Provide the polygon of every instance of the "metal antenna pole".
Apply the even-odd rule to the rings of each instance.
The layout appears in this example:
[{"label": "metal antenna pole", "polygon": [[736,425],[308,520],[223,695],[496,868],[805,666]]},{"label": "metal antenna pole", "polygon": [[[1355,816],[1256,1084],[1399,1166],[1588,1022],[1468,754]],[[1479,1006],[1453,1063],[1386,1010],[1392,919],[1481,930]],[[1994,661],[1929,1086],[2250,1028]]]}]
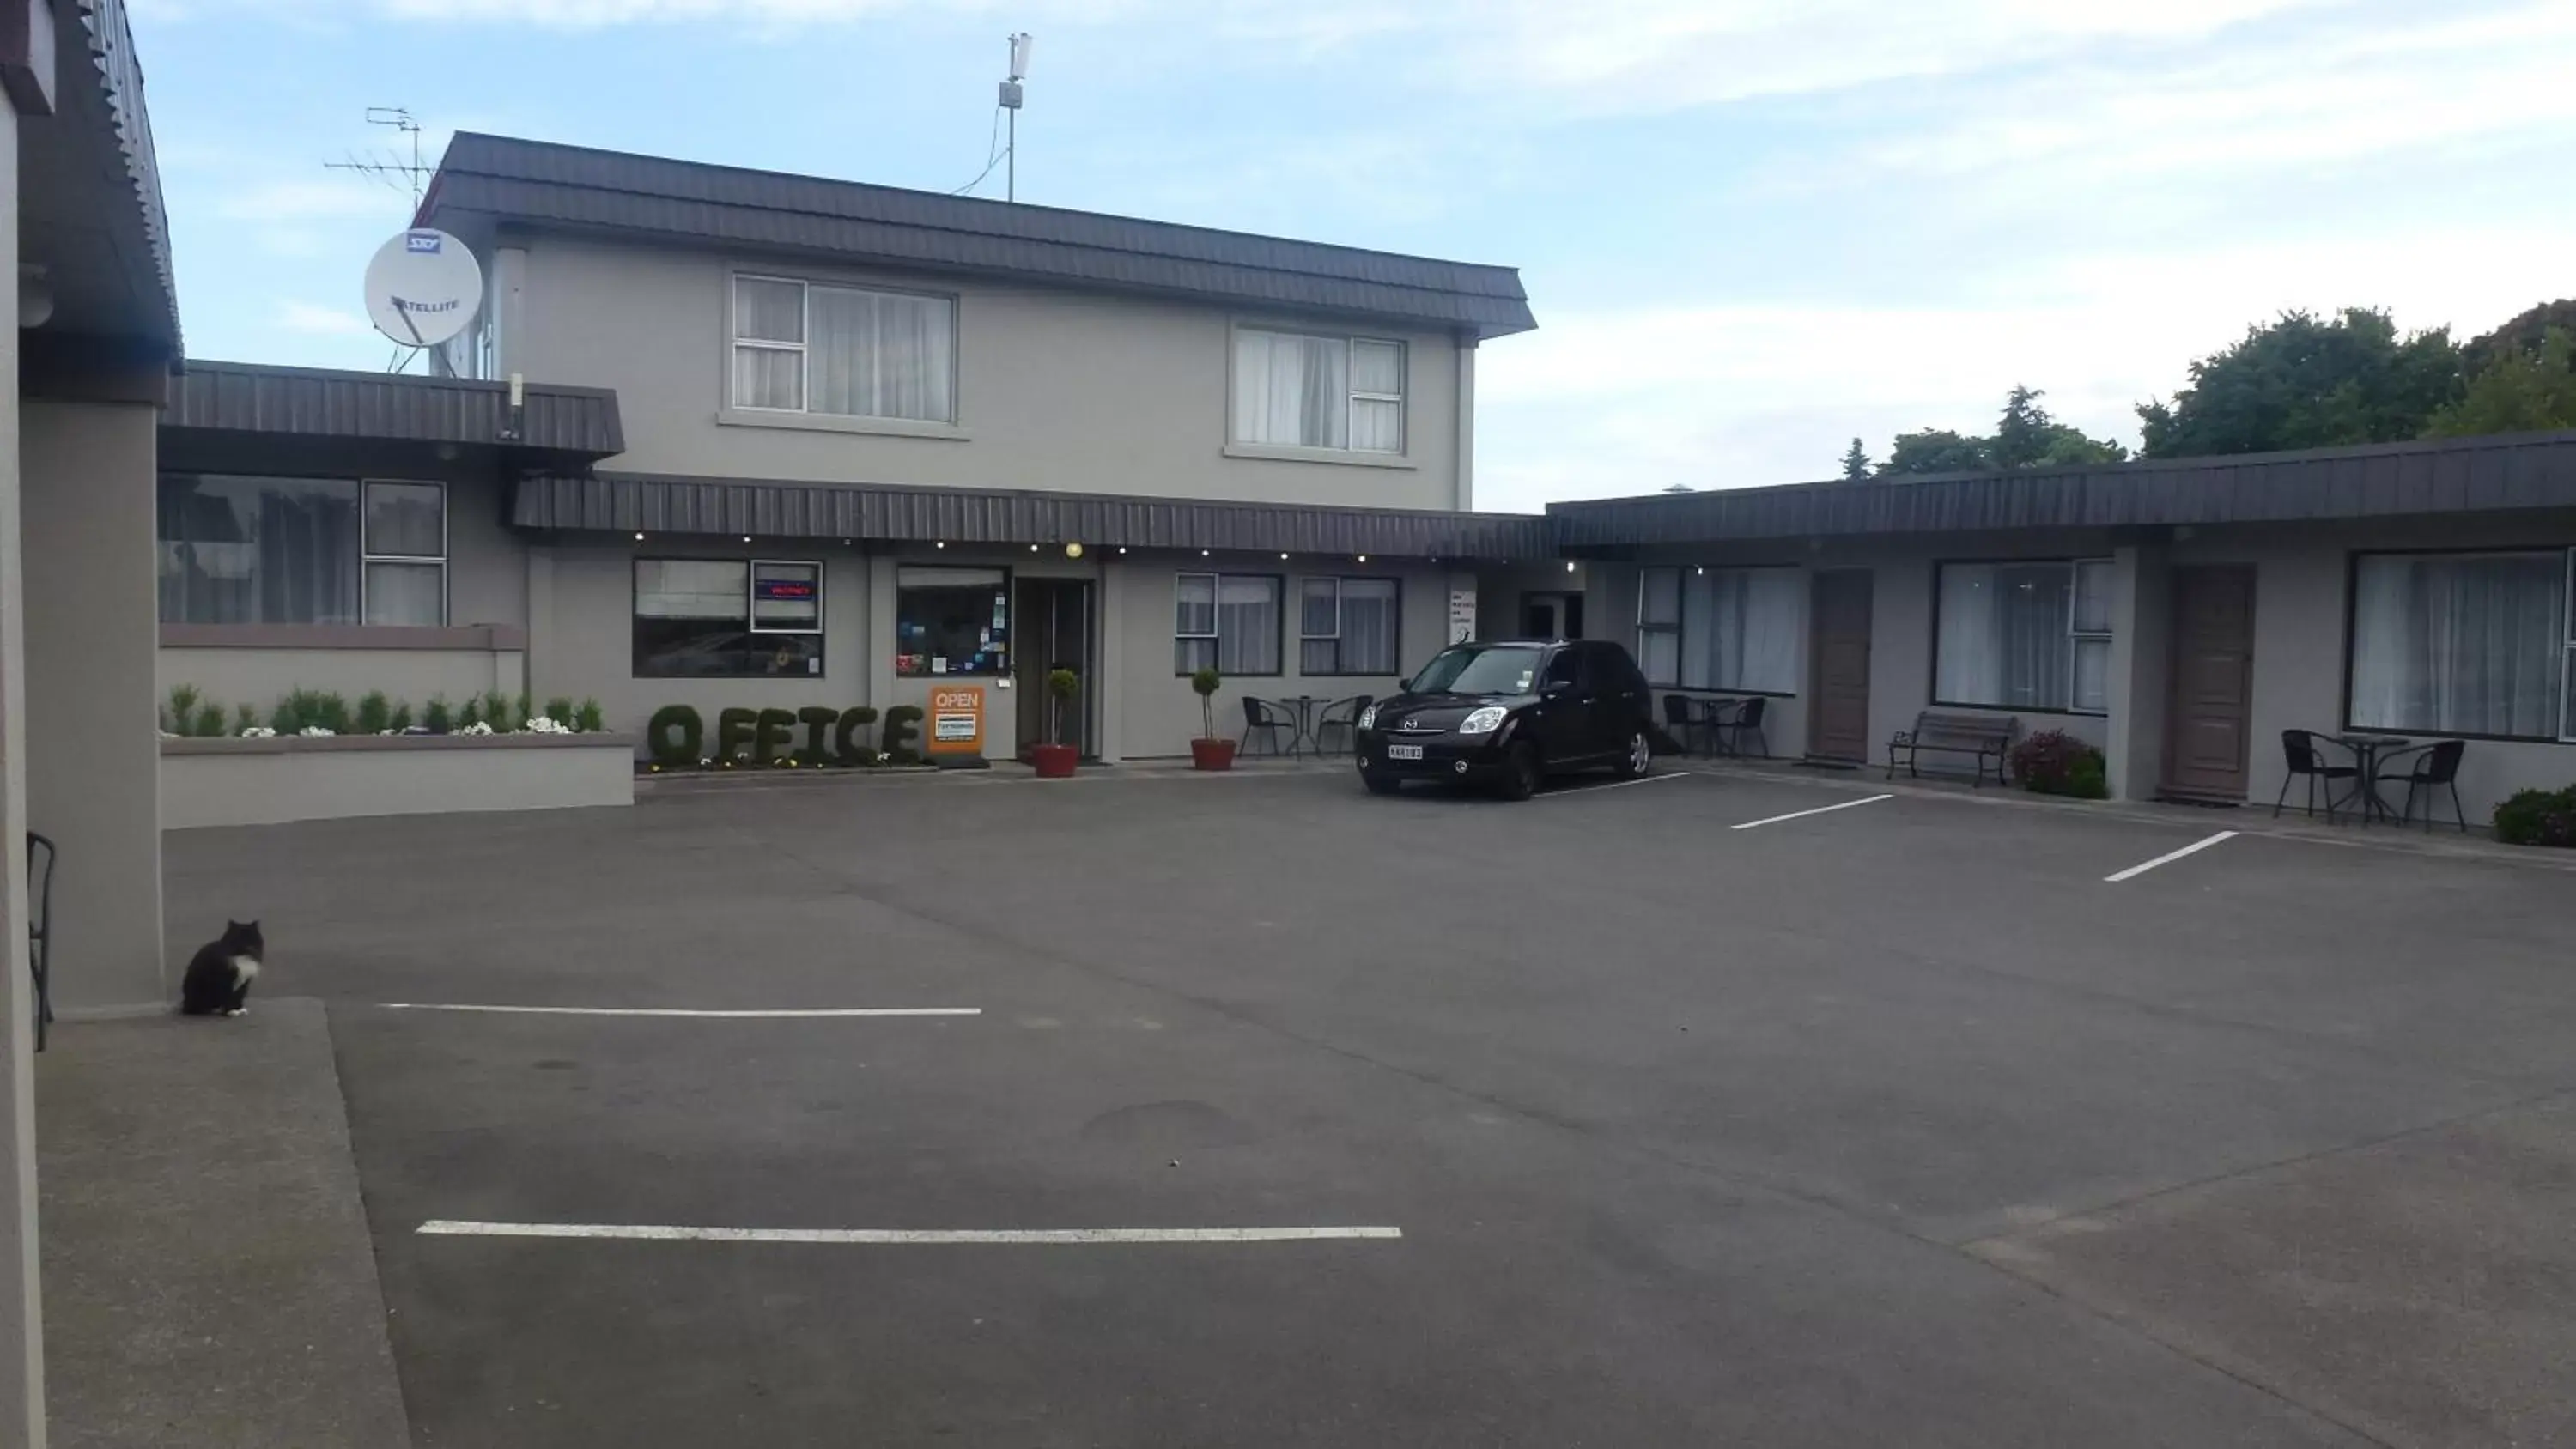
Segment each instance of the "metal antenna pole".
[{"label": "metal antenna pole", "polygon": [[1018,110],[1014,108],[1009,111],[1008,121],[1006,187],[1006,201],[1016,203],[1016,121]]}]

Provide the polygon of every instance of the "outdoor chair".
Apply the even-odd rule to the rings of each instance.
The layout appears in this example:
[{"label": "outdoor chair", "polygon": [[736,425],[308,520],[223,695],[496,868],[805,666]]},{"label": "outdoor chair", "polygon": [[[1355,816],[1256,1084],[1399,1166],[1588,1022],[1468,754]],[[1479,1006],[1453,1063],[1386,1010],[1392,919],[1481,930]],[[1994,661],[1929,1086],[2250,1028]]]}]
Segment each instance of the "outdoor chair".
[{"label": "outdoor chair", "polygon": [[1744,742],[1749,734],[1760,746],[1760,757],[1768,759],[1771,755],[1764,727],[1767,698],[1757,697],[1724,702],[1733,706],[1732,713],[1719,716],[1714,723],[1716,729],[1721,731],[1726,753],[1739,757],[1745,755]]},{"label": "outdoor chair", "polygon": [[2275,806],[2274,819],[2281,814],[2292,782],[2303,777],[2307,780],[2306,814],[2312,819],[2316,813],[2317,799],[2322,785],[2327,819],[2331,824],[2335,819],[2335,784],[2339,781],[2353,781],[2359,789],[2360,772],[2357,766],[2326,763],[2320,747],[2323,739],[2312,732],[2294,728],[2283,730],[2281,735],[2287,773]]},{"label": "outdoor chair", "polygon": [[37,1051],[45,1050],[47,1028],[54,1018],[50,1005],[49,974],[50,916],[50,890],[57,850],[48,837],[31,831],[26,835],[29,861],[30,953],[31,978],[34,990],[33,1037]]},{"label": "outdoor chair", "polygon": [[[1254,754],[1253,741],[1257,736],[1267,741],[1270,755],[1295,754],[1300,738],[1295,714],[1284,706],[1248,695],[1241,698],[1247,727],[1238,748],[1246,755]],[[1280,742],[1283,731],[1288,742],[1283,750]]]},{"label": "outdoor chair", "polygon": [[2408,790],[2397,820],[2401,828],[2411,816],[2420,794],[2425,808],[2424,829],[2429,833],[2433,827],[2433,808],[2437,791],[2448,789],[2453,802],[2455,817],[2462,834],[2468,830],[2455,781],[2465,753],[2466,742],[2457,738],[2398,752],[2395,758],[2409,766],[2401,773],[2381,772],[2373,783],[2405,783]]},{"label": "outdoor chair", "polygon": [[1667,694],[1664,698],[1664,718],[1666,729],[1685,755],[1693,752],[1692,738],[1696,734],[1713,740],[1703,753],[1714,751],[1711,715],[1702,702],[1680,694]]},{"label": "outdoor chair", "polygon": [[1319,714],[1315,728],[1314,741],[1318,753],[1330,753],[1328,740],[1336,730],[1348,735],[1350,747],[1355,749],[1358,717],[1375,701],[1371,695],[1358,695],[1328,705]]}]

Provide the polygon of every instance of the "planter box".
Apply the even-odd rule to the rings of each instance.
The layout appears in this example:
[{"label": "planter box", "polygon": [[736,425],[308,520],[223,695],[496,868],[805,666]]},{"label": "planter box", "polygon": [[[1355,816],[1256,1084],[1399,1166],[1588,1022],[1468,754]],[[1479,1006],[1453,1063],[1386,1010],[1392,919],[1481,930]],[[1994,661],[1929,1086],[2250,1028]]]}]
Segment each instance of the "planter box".
[{"label": "planter box", "polygon": [[270,737],[162,739],[159,790],[163,829],[386,815],[632,805],[635,734],[599,733],[572,735]]}]

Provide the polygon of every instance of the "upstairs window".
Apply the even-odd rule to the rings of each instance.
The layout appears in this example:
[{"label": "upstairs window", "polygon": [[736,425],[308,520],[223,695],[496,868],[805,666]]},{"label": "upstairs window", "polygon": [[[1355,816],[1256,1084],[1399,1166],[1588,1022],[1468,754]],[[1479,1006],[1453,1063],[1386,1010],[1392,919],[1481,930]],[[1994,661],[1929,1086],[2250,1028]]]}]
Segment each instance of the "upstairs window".
[{"label": "upstairs window", "polygon": [[739,276],[734,281],[732,405],[740,409],[944,423],[954,423],[955,308],[952,298],[816,284],[791,279]]},{"label": "upstairs window", "polygon": [[1243,328],[1236,331],[1234,437],[1238,443],[1399,455],[1405,448],[1405,347],[1391,340],[1314,335]]}]

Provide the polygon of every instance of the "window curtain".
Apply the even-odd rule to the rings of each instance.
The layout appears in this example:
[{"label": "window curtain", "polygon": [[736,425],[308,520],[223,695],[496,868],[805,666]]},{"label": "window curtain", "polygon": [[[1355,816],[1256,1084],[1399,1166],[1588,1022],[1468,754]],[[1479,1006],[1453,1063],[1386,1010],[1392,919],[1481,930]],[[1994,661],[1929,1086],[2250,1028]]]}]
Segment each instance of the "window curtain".
[{"label": "window curtain", "polygon": [[799,283],[738,277],[735,286],[735,333],[739,342],[757,341],[789,345],[768,347],[739,345],[734,349],[734,401],[741,407],[794,411],[804,408],[804,355],[797,345],[805,341],[804,287]]},{"label": "window curtain", "polygon": [[1795,691],[1799,618],[1799,573],[1786,569],[1730,569],[1689,576],[1684,621],[1684,683],[1687,687],[1786,694]]},{"label": "window curtain", "polygon": [[1340,448],[1350,445],[1350,347],[1344,339],[1241,330],[1237,334],[1236,384],[1236,426],[1238,441],[1268,445]]},{"label": "window curtain", "polygon": [[1677,685],[1681,666],[1682,570],[1650,567],[1640,574],[1637,660],[1650,685]]},{"label": "window curtain", "polygon": [[1181,574],[1175,582],[1175,673],[1188,674],[1217,665],[1216,610],[1217,579],[1211,574]]},{"label": "window curtain", "polygon": [[1940,623],[1936,647],[1936,695],[1944,703],[2012,708],[2065,709],[2069,704],[2071,655],[2068,634],[2072,568],[2064,564],[1943,565],[1938,588]]},{"label": "window curtain", "polygon": [[1352,346],[1350,446],[1353,450],[1396,453],[1403,451],[1403,348],[1399,343],[1355,341]]},{"label": "window curtain", "polygon": [[2365,556],[2356,566],[2351,716],[2356,727],[2556,738],[2567,649],[2566,554]]},{"label": "window curtain", "polygon": [[1280,673],[1280,585],[1278,579],[1255,576],[1222,576],[1218,581],[1216,612],[1219,638],[1218,667],[1226,676]]},{"label": "window curtain", "polygon": [[354,624],[360,622],[360,529],[358,487],[353,481],[172,475],[161,480],[157,500],[160,614],[165,622],[225,624]]},{"label": "window curtain", "polygon": [[817,413],[953,422],[953,310],[948,299],[817,286],[811,289],[812,335],[808,347],[812,371],[810,410]]},{"label": "window curtain", "polygon": [[1399,670],[1398,591],[1394,580],[1351,579],[1342,581],[1340,596],[1340,672],[1347,674],[1395,675]]}]

